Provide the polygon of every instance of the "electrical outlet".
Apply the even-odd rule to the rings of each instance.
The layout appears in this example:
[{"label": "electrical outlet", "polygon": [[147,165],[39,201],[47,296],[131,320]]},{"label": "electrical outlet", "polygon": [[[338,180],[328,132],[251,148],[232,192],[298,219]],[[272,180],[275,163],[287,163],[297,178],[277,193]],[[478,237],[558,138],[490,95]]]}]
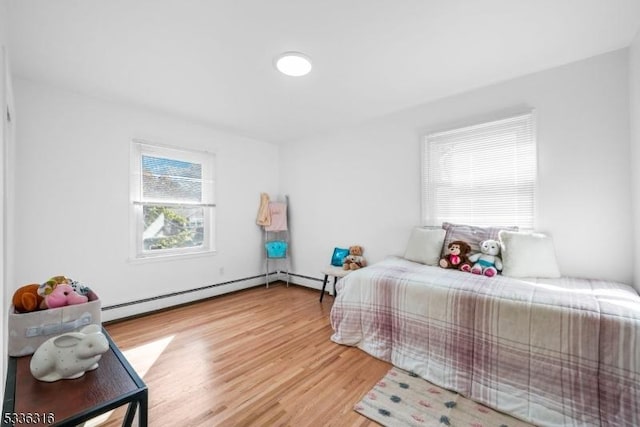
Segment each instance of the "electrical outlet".
[{"label": "electrical outlet", "polygon": [[224,275],[224,267],[220,267],[219,269],[219,273],[221,276]]}]

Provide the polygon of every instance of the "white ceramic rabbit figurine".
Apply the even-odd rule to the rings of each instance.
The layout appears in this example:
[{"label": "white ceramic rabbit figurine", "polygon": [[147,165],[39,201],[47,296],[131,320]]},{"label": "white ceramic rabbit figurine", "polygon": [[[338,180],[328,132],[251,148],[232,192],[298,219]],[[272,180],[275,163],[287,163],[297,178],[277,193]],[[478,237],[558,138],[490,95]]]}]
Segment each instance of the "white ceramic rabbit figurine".
[{"label": "white ceramic rabbit figurine", "polygon": [[30,369],[33,376],[40,381],[52,382],[62,379],[72,379],[80,377],[87,371],[96,369],[101,356],[109,349],[109,344],[99,325],[91,324],[76,332],[66,333],[52,338],[43,343],[35,352],[30,363]]}]

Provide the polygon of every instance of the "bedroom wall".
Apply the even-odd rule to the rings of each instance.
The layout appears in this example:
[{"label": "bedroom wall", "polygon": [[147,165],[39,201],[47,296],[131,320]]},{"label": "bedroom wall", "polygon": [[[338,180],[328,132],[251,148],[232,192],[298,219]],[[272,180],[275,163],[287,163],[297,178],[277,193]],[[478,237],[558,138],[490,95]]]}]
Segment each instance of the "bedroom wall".
[{"label": "bedroom wall", "polygon": [[[391,254],[403,254],[411,228],[420,223],[420,145],[422,136],[430,130],[444,129],[491,119],[529,107],[536,108],[539,165],[537,220],[536,228],[554,236],[561,272],[566,275],[612,279],[632,283],[632,254],[629,145],[628,50],[624,49],[546,71],[515,79],[436,101],[351,128],[285,145],[281,150],[281,189],[291,197],[293,271],[304,276],[320,278],[320,269],[327,264],[334,246],[364,245],[366,258],[373,263]],[[317,287],[318,282],[297,278],[298,282]]]},{"label": "bedroom wall", "polygon": [[[278,147],[268,143],[237,136],[161,114],[103,101],[18,79],[15,83],[16,106],[20,119],[17,128],[17,149],[16,203],[15,286],[33,282],[41,282],[54,275],[61,274],[86,282],[101,296],[103,307],[245,278],[263,274],[260,230],[255,224],[260,192],[278,193],[278,177],[271,172],[278,167]],[[132,138],[188,148],[213,151],[216,155],[217,235],[216,240],[217,254],[160,261],[133,262],[129,260],[129,157]],[[104,320],[229,291],[265,282],[261,279],[220,286],[201,293],[184,295],[168,300],[157,301],[116,312],[103,312]]]},{"label": "bedroom wall", "polygon": [[[3,116],[0,120],[0,140],[2,144],[0,151],[0,200],[0,233],[2,244],[0,248],[0,279],[2,284],[0,291],[0,330],[5,331],[8,314],[7,300],[10,293],[8,282],[12,274],[9,268],[7,247],[8,243],[7,223],[9,219],[7,213],[8,208],[7,201],[10,191],[6,190],[13,180],[9,172],[13,169],[8,169],[7,154],[10,150],[10,136],[7,132],[6,123],[4,115],[7,104],[11,102],[10,98],[10,77],[5,74],[7,69],[6,62],[8,57],[7,10],[7,0],[0,0],[0,104],[2,108]],[[4,381],[7,364],[7,355],[5,351],[7,344],[7,334],[3,333],[0,342],[0,353],[2,357],[0,364],[0,377],[3,381],[0,390],[0,399],[4,397]],[[9,82],[9,88],[7,88],[5,82]]]},{"label": "bedroom wall", "polygon": [[635,244],[634,257],[634,282],[636,289],[640,290],[640,30],[636,35],[629,49],[629,86],[630,101],[631,147],[632,194],[634,226],[634,240]]}]

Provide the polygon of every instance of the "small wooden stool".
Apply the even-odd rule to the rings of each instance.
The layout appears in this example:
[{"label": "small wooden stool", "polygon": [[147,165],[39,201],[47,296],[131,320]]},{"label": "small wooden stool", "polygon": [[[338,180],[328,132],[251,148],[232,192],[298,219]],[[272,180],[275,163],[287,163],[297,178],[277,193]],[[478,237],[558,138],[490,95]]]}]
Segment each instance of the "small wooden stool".
[{"label": "small wooden stool", "polygon": [[334,284],[334,297],[338,296],[337,295],[337,291],[336,286],[338,279],[344,277],[352,271],[350,270],[345,270],[341,267],[334,266],[330,266],[321,271],[324,275],[324,279],[320,297],[320,302],[322,302],[329,275],[334,277],[333,286]]}]

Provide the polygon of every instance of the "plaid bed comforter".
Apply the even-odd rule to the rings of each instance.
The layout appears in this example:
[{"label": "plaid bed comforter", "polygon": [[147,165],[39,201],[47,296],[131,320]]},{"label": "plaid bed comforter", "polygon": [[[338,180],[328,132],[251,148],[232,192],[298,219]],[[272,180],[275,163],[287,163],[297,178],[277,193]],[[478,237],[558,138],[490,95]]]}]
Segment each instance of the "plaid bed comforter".
[{"label": "plaid bed comforter", "polygon": [[417,264],[400,258],[389,258],[379,263],[353,272],[338,283],[338,295],[331,312],[334,342],[358,347],[376,357],[413,372],[438,385],[458,392],[472,399],[535,424],[546,426],[640,426],[640,296],[629,286],[614,282],[572,278],[550,279],[517,279],[500,276],[492,278]]}]

